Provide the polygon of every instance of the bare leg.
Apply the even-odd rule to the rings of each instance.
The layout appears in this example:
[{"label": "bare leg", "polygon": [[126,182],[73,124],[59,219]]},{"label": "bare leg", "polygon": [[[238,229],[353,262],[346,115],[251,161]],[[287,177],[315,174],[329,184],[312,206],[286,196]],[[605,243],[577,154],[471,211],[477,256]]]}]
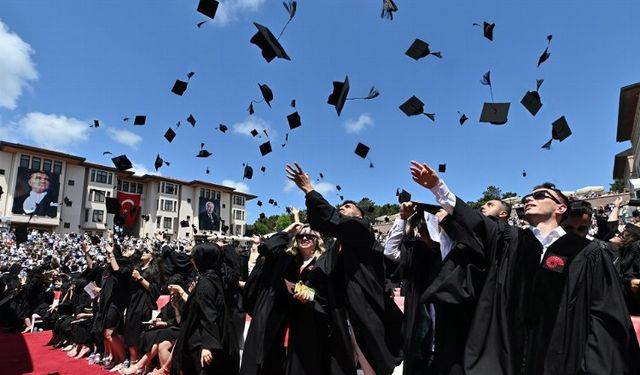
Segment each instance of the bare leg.
[{"label": "bare leg", "polygon": [[132,346],[130,347],[129,348],[129,359],[131,363],[132,363],[138,360],[138,353],[137,348],[136,346]]},{"label": "bare leg", "polygon": [[112,335],[111,349],[112,351],[115,363],[120,363],[124,361],[125,357],[125,350],[124,346],[123,341],[120,335]]},{"label": "bare leg", "polygon": [[78,359],[82,358],[89,353],[90,348],[86,346],[82,345],[79,345],[78,349],[77,354],[74,358],[74,359]]},{"label": "bare leg", "polygon": [[26,318],[24,319],[25,329],[21,332],[24,333],[30,332],[32,323],[30,318]]},{"label": "bare leg", "polygon": [[173,347],[173,343],[169,341],[162,341],[158,346],[158,353],[160,365],[163,367],[168,363],[171,358],[171,351]]}]

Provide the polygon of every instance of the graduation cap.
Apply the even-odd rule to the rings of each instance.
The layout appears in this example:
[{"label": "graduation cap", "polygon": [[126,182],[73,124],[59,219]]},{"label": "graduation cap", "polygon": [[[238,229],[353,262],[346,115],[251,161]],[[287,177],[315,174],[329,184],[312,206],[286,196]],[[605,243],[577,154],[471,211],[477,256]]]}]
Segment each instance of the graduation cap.
[{"label": "graduation cap", "polygon": [[266,167],[265,166],[261,166],[261,168],[260,169],[263,174],[266,172]]},{"label": "graduation cap", "polygon": [[27,223],[21,223],[17,225],[16,224],[15,231],[16,242],[18,246],[22,243],[23,243],[27,242],[28,238],[28,230]]},{"label": "graduation cap", "polygon": [[187,220],[184,220],[180,221],[180,226],[181,228],[185,228],[189,227],[189,222]]},{"label": "graduation cap", "polygon": [[170,165],[170,163],[162,159],[158,153],[154,163],[154,168],[155,166],[156,171],[164,164],[168,166]]},{"label": "graduation cap", "polygon": [[122,154],[124,155],[117,156],[111,159],[114,165],[118,171],[125,171],[132,168],[132,164],[130,160],[128,159],[126,155]]},{"label": "graduation cap", "polygon": [[265,213],[260,213],[259,216],[260,219],[266,219],[266,217]]},{"label": "graduation cap", "polygon": [[206,158],[212,155],[208,150],[204,149],[204,143],[201,143],[201,148],[199,152],[196,156],[197,157],[202,158]]},{"label": "graduation cap", "polygon": [[527,176],[527,174],[525,170],[522,171],[522,176],[525,177]]},{"label": "graduation cap", "polygon": [[288,60],[290,59],[279,41],[268,28],[255,22],[253,23],[258,30],[250,39],[250,43],[254,44],[261,49],[263,58],[268,62],[271,62],[276,57]]},{"label": "graduation cap", "polygon": [[172,129],[170,128],[165,132],[164,137],[170,144],[172,142],[176,135],[175,131]]},{"label": "graduation cap", "polygon": [[228,127],[227,126],[223,124],[219,124],[218,129],[219,130],[225,134],[228,129]]},{"label": "graduation cap", "polygon": [[112,214],[119,215],[120,213],[121,205],[117,198],[112,197],[108,197],[107,199],[106,197],[106,205],[107,213]]},{"label": "graduation cap", "polygon": [[103,154],[103,156],[108,154],[112,155],[112,152],[108,151],[104,151]]},{"label": "graduation cap", "polygon": [[380,17],[382,18],[386,18],[390,20],[393,20],[393,13],[397,12],[398,11],[398,7],[397,6],[393,0],[383,0],[382,12]]},{"label": "graduation cap", "polygon": [[215,0],[200,0],[197,9],[198,12],[210,18],[208,20],[197,23],[197,27],[201,27],[205,23],[214,18],[218,8],[219,2]]},{"label": "graduation cap", "polygon": [[537,87],[535,91],[527,91],[521,101],[521,103],[534,117],[543,105],[539,93],[539,89],[543,81],[541,78],[540,80],[536,80],[537,84]]},{"label": "graduation cap", "polygon": [[[367,158],[368,160],[367,156],[371,148],[367,146],[362,143],[358,143],[355,150],[354,149],[354,153],[364,159]],[[374,166],[370,159],[369,158],[370,164],[369,168],[373,168]]]},{"label": "graduation cap", "polygon": [[420,99],[415,96],[413,96],[407,100],[399,106],[399,109],[409,117],[423,114],[427,117],[433,121],[435,121],[435,113],[424,113],[424,103]]},{"label": "graduation cap", "polygon": [[175,94],[179,96],[183,95],[187,88],[189,79],[196,73],[190,71],[187,75],[187,81],[177,80],[175,82],[173,86],[171,91]]},{"label": "graduation cap", "polygon": [[243,173],[243,179],[247,179],[251,180],[253,176],[253,168],[248,164],[243,164],[244,168]]},{"label": "graduation cap", "polygon": [[195,127],[196,123],[196,121],[195,117],[191,114],[190,114],[186,121],[190,124],[193,126],[191,127]]},{"label": "graduation cap", "polygon": [[446,164],[439,164],[438,168],[438,172],[441,173],[445,173],[446,171]]},{"label": "graduation cap", "polygon": [[635,207],[640,206],[640,199],[630,199],[628,203],[625,205],[629,206],[633,206]]},{"label": "graduation cap", "polygon": [[415,39],[415,40],[408,49],[405,53],[408,56],[412,58],[416,61],[429,55],[432,55],[439,58],[442,58],[442,54],[439,52],[430,52],[429,44],[425,42],[420,39]]},{"label": "graduation cap", "polygon": [[254,137],[255,137],[260,133],[256,130],[258,129],[254,129],[250,131],[250,134]]},{"label": "graduation cap", "polygon": [[427,212],[435,215],[438,211],[442,209],[442,207],[438,205],[436,205],[425,203],[413,201],[412,202],[414,206],[417,211]]},{"label": "graduation cap", "polygon": [[547,38],[547,42],[548,42],[547,46],[543,52],[539,57],[537,65],[538,67],[543,63],[550,57],[550,53],[548,52],[550,43],[551,43],[552,37],[552,35],[548,35]]},{"label": "graduation cap", "polygon": [[258,200],[257,202],[257,206],[262,207],[263,205],[262,201]]},{"label": "graduation cap", "polygon": [[285,133],[285,143],[281,144],[282,147],[285,147],[288,142],[289,138],[289,134],[287,133]]},{"label": "graduation cap", "polygon": [[[63,200],[64,204],[68,207],[70,207],[72,205],[72,201],[67,197],[65,196]],[[0,191],[0,195],[1,197],[1,193]]]},{"label": "graduation cap", "polygon": [[93,125],[90,125],[90,127],[94,128],[98,128],[100,126],[99,121],[100,120],[94,120]]},{"label": "graduation cap", "polygon": [[146,115],[139,115],[135,116],[133,125],[145,125],[146,121]]},{"label": "graduation cap", "polygon": [[287,118],[288,124],[290,129],[292,130],[296,128],[301,126],[301,118],[298,112],[297,111],[288,115]]},{"label": "graduation cap", "polygon": [[210,171],[208,167],[207,167],[205,172],[206,174],[210,174]]},{"label": "graduation cap", "polygon": [[458,114],[460,114],[459,122],[461,126],[462,125],[468,120],[468,116],[467,118],[466,114],[458,112]]},{"label": "graduation cap", "polygon": [[403,188],[400,192],[399,189],[396,191],[396,195],[398,198],[398,203],[402,204],[403,203],[411,201],[411,194],[405,190]]},{"label": "graduation cap", "polygon": [[272,147],[270,141],[267,141],[259,146],[260,151],[262,156],[264,156],[272,152]]},{"label": "graduation cap", "polygon": [[268,201],[269,204],[274,205],[275,201],[271,198],[269,198]]},{"label": "graduation cap", "polygon": [[336,185],[336,187],[337,191],[341,191],[341,186],[340,185]]},{"label": "graduation cap", "polygon": [[273,100],[274,96],[272,91],[268,85],[266,84],[259,84],[259,86],[263,99],[270,108],[271,106],[270,102]]},{"label": "graduation cap", "polygon": [[481,26],[483,27],[483,33],[484,37],[491,41],[493,41],[493,32],[495,27],[495,23],[490,23],[485,21],[484,20],[483,25],[476,23],[472,24],[475,26]]},{"label": "graduation cap", "polygon": [[328,98],[327,103],[335,107],[338,116],[340,115],[343,108],[349,92],[349,83],[348,76],[346,76],[344,81],[333,81],[333,91]]},{"label": "graduation cap", "polygon": [[557,140],[561,142],[567,138],[572,134],[571,130],[564,116],[563,116],[558,119],[552,123],[552,138],[541,147],[548,150],[551,148],[551,144],[553,140]]},{"label": "graduation cap", "polygon": [[484,103],[479,122],[490,123],[494,125],[500,125],[505,124],[508,120],[508,114],[510,103]]}]

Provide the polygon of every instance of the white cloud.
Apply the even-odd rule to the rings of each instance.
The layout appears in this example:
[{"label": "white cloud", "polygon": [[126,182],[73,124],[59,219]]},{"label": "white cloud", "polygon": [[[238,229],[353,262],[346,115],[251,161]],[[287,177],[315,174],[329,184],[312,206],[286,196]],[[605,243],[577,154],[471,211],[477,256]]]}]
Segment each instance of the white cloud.
[{"label": "white cloud", "polygon": [[248,185],[243,182],[235,181],[228,179],[222,181],[222,185],[229,187],[235,188],[237,191],[245,193],[250,193],[250,189]]},{"label": "white cloud", "polygon": [[7,26],[0,21],[0,107],[4,107],[11,110],[15,109],[17,100],[22,93],[24,88],[28,87],[28,82],[37,79],[38,75],[31,57],[34,52],[30,45],[22,40],[17,34],[10,32]]},{"label": "white cloud", "polygon": [[146,168],[144,164],[140,164],[133,162],[132,163],[132,167],[129,171],[133,172],[134,174],[139,176],[148,175],[161,175],[160,171],[156,172],[155,170],[150,170]]},{"label": "white cloud", "polygon": [[347,133],[359,133],[369,126],[373,126],[374,123],[372,118],[369,114],[365,113],[361,114],[357,120],[348,120],[344,123]]},{"label": "white cloud", "polygon": [[80,120],[62,115],[32,112],[20,119],[15,124],[11,124],[17,136],[33,142],[38,146],[55,149],[62,149],[68,146],[77,144],[88,140],[90,128],[88,124]]},{"label": "white cloud", "polygon": [[111,128],[107,128],[107,132],[110,138],[116,142],[123,144],[135,149],[140,142],[142,141],[142,137],[130,131],[126,130],[119,130]]},{"label": "white cloud", "polygon": [[[336,191],[336,188],[334,184],[327,182],[321,182],[317,183],[312,183],[314,190],[323,195]],[[294,182],[288,179],[284,187],[284,192],[288,192],[295,191],[302,194],[302,191],[298,189]]]},{"label": "white cloud", "polygon": [[256,138],[259,136],[265,137],[264,136],[263,130],[266,130],[270,138],[277,136],[277,132],[271,127],[269,123],[262,119],[254,116],[249,118],[243,122],[236,123],[232,125],[233,133],[245,135],[253,138],[251,132],[254,128],[260,133]]},{"label": "white cloud", "polygon": [[254,13],[258,11],[262,4],[264,4],[266,0],[225,0],[220,2],[214,21],[215,24],[222,26],[226,25],[233,21],[237,20],[241,14],[248,13]]}]

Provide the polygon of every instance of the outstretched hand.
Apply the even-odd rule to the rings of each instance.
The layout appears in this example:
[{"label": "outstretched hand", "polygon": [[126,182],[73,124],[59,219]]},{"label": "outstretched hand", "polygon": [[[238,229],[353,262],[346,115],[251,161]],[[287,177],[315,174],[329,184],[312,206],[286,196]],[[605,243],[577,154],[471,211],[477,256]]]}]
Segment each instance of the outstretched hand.
[{"label": "outstretched hand", "polygon": [[435,170],[425,163],[420,163],[412,159],[410,170],[413,180],[420,185],[426,188],[430,189],[436,186],[441,181]]},{"label": "outstretched hand", "polygon": [[287,178],[294,182],[305,194],[310,192],[314,190],[314,189],[310,181],[309,175],[304,172],[297,162],[294,162],[294,165],[287,164],[286,167]]}]

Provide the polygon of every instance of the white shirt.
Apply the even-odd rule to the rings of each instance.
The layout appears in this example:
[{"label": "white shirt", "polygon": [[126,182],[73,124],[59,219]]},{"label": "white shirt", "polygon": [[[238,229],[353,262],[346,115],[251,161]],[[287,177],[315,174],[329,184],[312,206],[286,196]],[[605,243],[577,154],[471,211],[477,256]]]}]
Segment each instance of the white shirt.
[{"label": "white shirt", "polygon": [[41,193],[37,193],[33,191],[31,191],[29,195],[25,200],[23,203],[23,211],[28,214],[29,214],[35,211],[37,207],[37,204],[39,204],[47,193],[46,191]]},{"label": "white shirt", "polygon": [[387,236],[387,239],[384,246],[384,255],[395,262],[399,262],[401,254],[400,249],[400,245],[402,241],[406,224],[406,220],[400,218],[396,218],[393,223],[392,227]]},{"label": "white shirt", "polygon": [[555,228],[545,237],[538,228],[531,226],[530,225],[529,229],[543,246],[541,257],[541,262],[544,257],[546,251],[553,243],[566,234],[566,231],[560,226]]}]

